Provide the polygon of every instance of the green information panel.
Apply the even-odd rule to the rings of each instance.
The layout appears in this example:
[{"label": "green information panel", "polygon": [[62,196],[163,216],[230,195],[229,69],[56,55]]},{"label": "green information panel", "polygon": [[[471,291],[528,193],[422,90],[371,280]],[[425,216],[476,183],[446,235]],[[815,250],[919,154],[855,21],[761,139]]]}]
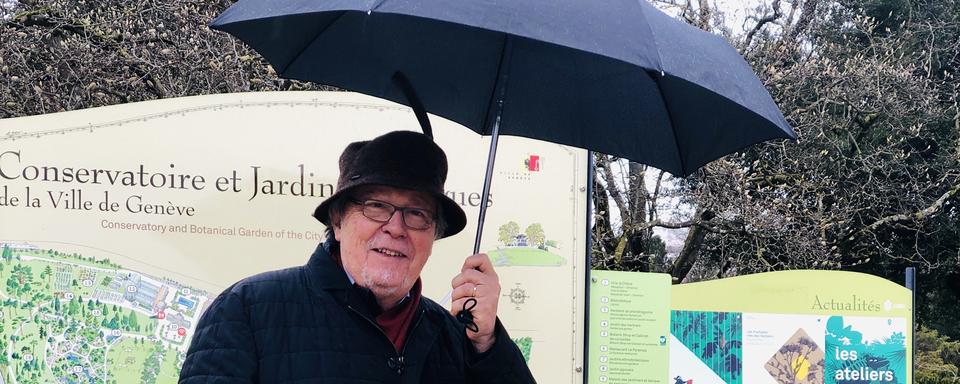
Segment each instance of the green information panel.
[{"label": "green information panel", "polygon": [[670,276],[666,274],[648,274],[606,271],[593,271],[591,281],[590,323],[589,328],[590,346],[588,366],[588,383],[663,383],[668,373],[668,337],[670,329]]}]

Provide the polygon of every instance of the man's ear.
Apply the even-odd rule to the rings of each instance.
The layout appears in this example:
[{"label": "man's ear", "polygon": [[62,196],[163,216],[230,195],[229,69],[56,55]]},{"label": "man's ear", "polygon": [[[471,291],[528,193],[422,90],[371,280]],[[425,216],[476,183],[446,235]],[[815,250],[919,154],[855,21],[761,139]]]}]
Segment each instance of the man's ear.
[{"label": "man's ear", "polygon": [[339,214],[335,213],[331,213],[330,218],[331,227],[334,233],[335,238],[338,242],[341,241],[340,231],[341,229],[341,218]]}]

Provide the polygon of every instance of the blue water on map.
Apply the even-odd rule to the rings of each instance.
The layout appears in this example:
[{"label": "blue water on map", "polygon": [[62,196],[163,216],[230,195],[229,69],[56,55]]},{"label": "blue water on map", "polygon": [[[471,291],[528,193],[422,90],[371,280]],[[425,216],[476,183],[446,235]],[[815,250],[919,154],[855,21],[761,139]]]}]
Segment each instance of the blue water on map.
[{"label": "blue water on map", "polygon": [[193,309],[195,305],[195,302],[184,297],[180,297],[178,300],[178,303],[190,309]]}]

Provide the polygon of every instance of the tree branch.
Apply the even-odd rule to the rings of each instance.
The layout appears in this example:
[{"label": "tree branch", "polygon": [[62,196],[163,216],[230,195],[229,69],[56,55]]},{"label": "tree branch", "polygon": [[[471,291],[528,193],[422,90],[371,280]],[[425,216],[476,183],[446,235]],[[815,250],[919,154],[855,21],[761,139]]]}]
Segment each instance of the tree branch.
[{"label": "tree branch", "polygon": [[957,184],[941,196],[929,206],[916,212],[903,214],[892,215],[881,218],[864,227],[847,237],[848,241],[853,241],[864,234],[871,232],[885,225],[896,225],[905,222],[914,222],[924,220],[930,216],[936,214],[945,205],[948,200],[957,196],[960,191],[960,184]]},{"label": "tree branch", "polygon": [[821,0],[806,0],[803,5],[801,13],[796,24],[791,28],[787,34],[788,40],[795,40],[798,35],[807,28],[813,19],[817,7]]},{"label": "tree branch", "polygon": [[764,17],[759,19],[756,24],[746,35],[745,40],[744,47],[749,47],[750,44],[755,34],[761,30],[766,24],[773,22],[780,18],[782,15],[780,8],[780,0],[774,0],[771,5],[773,9],[773,14]]},{"label": "tree branch", "polygon": [[601,155],[598,159],[600,167],[598,169],[602,169],[604,174],[604,181],[605,181],[608,194],[615,202],[626,227],[628,224],[629,216],[624,214],[628,213],[627,206],[613,176],[611,169],[610,170],[611,163],[608,155]]},{"label": "tree branch", "polygon": [[699,255],[699,252],[704,242],[707,232],[703,226],[699,225],[700,220],[709,221],[715,215],[709,211],[704,211],[697,214],[694,225],[691,227],[684,242],[684,246],[667,272],[672,276],[674,282],[678,283],[683,281],[691,270]]}]

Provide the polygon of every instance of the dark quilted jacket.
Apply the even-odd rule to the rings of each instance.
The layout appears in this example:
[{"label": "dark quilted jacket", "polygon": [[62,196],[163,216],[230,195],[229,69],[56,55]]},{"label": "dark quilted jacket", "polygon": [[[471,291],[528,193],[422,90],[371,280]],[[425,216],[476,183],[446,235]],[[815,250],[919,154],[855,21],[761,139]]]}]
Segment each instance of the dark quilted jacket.
[{"label": "dark quilted jacket", "polygon": [[304,266],[260,274],[236,283],[216,298],[201,319],[181,371],[180,384],[221,383],[350,383],[534,383],[533,379],[518,349],[498,321],[495,346],[482,355],[476,353],[466,336],[464,328],[444,309],[429,299],[423,298],[412,323],[403,351],[399,353],[373,320],[373,301],[352,285],[341,268],[329,256],[330,244],[322,244]]}]

